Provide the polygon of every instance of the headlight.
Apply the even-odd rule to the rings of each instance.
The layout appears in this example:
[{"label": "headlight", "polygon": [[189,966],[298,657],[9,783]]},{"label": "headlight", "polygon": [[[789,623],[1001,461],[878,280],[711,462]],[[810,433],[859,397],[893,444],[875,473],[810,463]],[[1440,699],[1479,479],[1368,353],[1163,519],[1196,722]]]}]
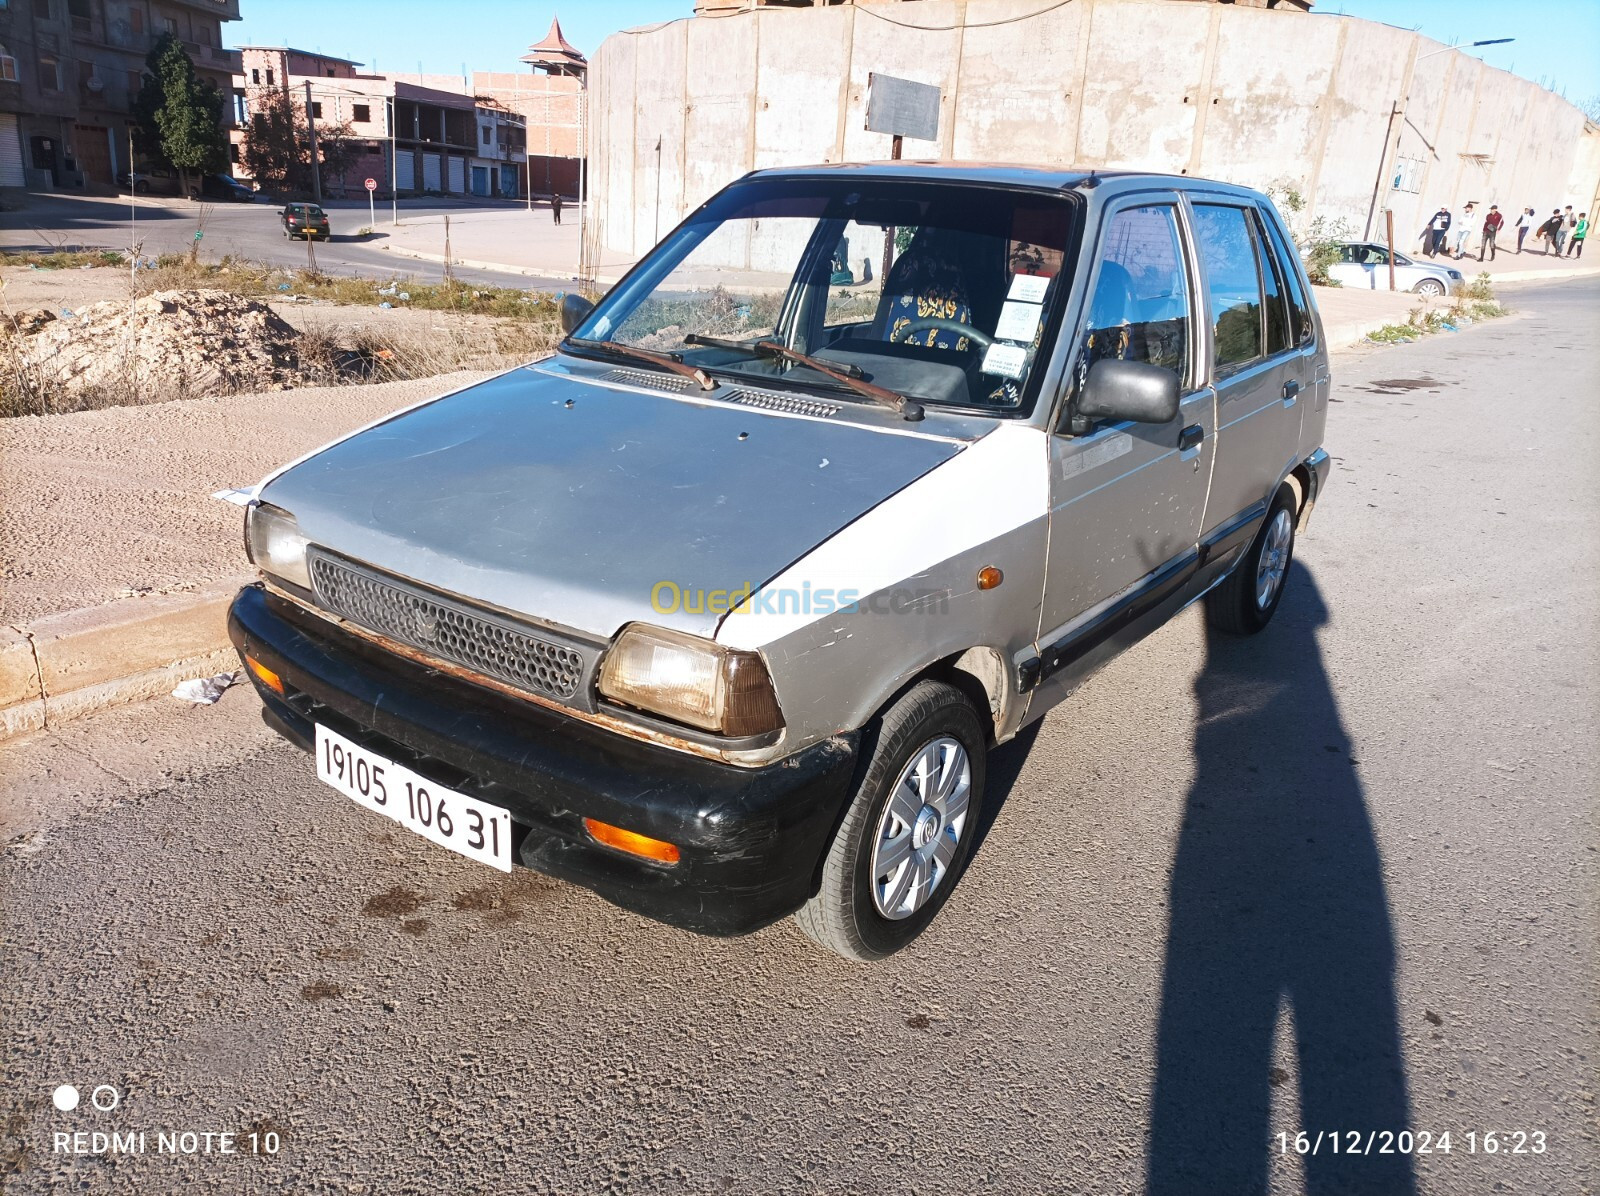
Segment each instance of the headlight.
[{"label": "headlight", "polygon": [[306,589],[311,588],[306,552],[308,541],[300,532],[294,516],[287,511],[270,504],[258,502],[246,509],[246,545],[250,560],[264,572]]},{"label": "headlight", "polygon": [[683,633],[634,624],[620,633],[603,662],[598,691],[609,700],[724,736],[739,737],[760,734],[781,728],[784,724],[766,667],[759,654],[728,649],[711,641]]}]

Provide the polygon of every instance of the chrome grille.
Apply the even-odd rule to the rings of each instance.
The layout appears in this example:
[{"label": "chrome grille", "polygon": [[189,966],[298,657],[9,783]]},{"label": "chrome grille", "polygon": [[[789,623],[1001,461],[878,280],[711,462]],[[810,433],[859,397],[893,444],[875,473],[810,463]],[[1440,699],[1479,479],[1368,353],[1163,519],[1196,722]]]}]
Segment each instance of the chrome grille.
[{"label": "chrome grille", "polygon": [[553,636],[537,634],[491,612],[475,609],[403,580],[312,550],[308,555],[315,596],[325,609],[365,628],[514,687],[563,700],[575,698],[588,673],[591,656],[579,646],[561,643]]},{"label": "chrome grille", "polygon": [[692,393],[698,397],[790,414],[802,414],[825,418],[837,415],[840,409],[838,405],[787,392],[739,386],[723,382],[716,391],[702,391],[689,379],[680,376],[619,368],[614,368],[601,376],[603,381],[637,386],[677,393]]}]

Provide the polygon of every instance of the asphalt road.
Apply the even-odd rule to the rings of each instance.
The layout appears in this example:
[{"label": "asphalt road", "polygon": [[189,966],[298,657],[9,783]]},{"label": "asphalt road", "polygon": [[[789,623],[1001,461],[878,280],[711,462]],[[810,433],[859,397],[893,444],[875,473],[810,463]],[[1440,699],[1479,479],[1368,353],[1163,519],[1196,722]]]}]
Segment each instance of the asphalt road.
[{"label": "asphalt road", "polygon": [[[0,243],[9,248],[49,249],[58,244],[124,248],[138,242],[144,255],[187,252],[192,244],[200,203],[172,198],[144,198],[131,206],[127,198],[30,196],[25,208],[0,212]],[[442,279],[442,265],[384,252],[381,246],[390,223],[389,204],[379,204],[374,225],[365,201],[329,201],[324,206],[330,217],[331,239],[315,244],[315,261],[321,271],[379,277],[405,275],[433,282]],[[279,204],[216,202],[208,205],[202,245],[208,261],[232,255],[277,266],[305,267],[309,260],[305,242],[283,238]],[[558,288],[570,285],[570,278],[539,279],[513,271],[491,271],[452,267],[453,276],[463,281],[520,288],[543,286]],[[399,204],[400,219],[426,218],[465,211],[467,205],[412,200]],[[357,230],[372,225],[379,238],[373,240],[357,239]]]},{"label": "asphalt road", "polygon": [[[1272,628],[1250,641],[1209,639],[1193,610],[1116,662],[991,767],[996,816],[956,897],[910,951],[870,967],[819,954],[787,923],[740,941],[699,940],[616,910],[587,892],[525,873],[505,879],[382,823],[311,779],[310,761],[257,730],[247,691],[206,710],[155,702],[13,749],[4,764],[10,826],[30,825],[2,860],[4,980],[5,1190],[326,1192],[1158,1193],[1582,1193],[1596,1190],[1597,792],[1597,486],[1596,283],[1520,291],[1517,316],[1429,341],[1340,358],[1327,443],[1337,462]],[[158,1132],[248,1132],[280,1134],[278,1155],[159,1155]],[[146,1154],[56,1154],[55,1133],[144,1131]],[[54,1109],[50,1093],[69,1081],[84,1093],[75,1112]],[[1297,1131],[1325,1135],[1313,1157],[1293,1153]]]}]

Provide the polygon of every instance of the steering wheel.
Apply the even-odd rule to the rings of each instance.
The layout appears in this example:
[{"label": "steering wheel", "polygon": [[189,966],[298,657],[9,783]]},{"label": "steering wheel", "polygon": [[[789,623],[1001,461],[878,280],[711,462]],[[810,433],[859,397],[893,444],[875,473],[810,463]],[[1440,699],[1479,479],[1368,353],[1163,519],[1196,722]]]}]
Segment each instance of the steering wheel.
[{"label": "steering wheel", "polygon": [[918,332],[935,329],[950,332],[974,342],[982,349],[987,350],[995,340],[972,326],[954,320],[939,318],[922,318],[910,322],[891,331],[890,343],[899,343],[905,338]]}]

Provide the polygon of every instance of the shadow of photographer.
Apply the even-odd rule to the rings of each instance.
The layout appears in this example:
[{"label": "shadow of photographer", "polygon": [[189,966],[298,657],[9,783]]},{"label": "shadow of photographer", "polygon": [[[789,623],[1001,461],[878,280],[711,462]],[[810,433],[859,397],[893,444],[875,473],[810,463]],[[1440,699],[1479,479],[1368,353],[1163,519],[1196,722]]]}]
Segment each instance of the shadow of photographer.
[{"label": "shadow of photographer", "polygon": [[[1395,948],[1379,855],[1349,740],[1315,636],[1329,616],[1312,575],[1297,562],[1270,630],[1249,640],[1211,636],[1206,665],[1197,682],[1196,770],[1183,818],[1171,879],[1169,928],[1159,1021],[1147,1180],[1150,1194],[1242,1196],[1267,1191],[1269,1154],[1281,1148],[1268,1120],[1274,1091],[1299,1087],[1299,1130],[1342,1132],[1338,1154],[1327,1143],[1302,1159],[1310,1196],[1348,1192],[1403,1196],[1416,1190],[1412,1161],[1406,1154],[1346,1155],[1347,1134],[1409,1129],[1410,1112],[1394,992]],[[1272,1046],[1280,1008],[1287,1013],[1294,1061],[1275,1067]]]}]

